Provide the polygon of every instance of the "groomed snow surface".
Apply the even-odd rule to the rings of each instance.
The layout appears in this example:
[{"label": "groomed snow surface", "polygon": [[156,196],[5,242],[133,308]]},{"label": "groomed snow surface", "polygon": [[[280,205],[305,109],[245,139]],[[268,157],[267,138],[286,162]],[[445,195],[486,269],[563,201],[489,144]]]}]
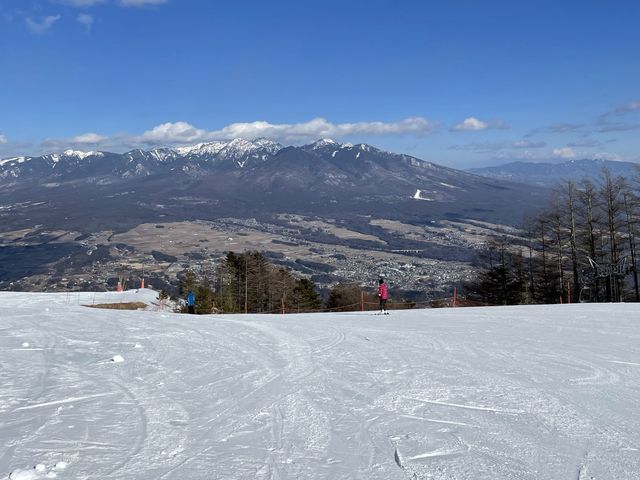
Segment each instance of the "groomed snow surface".
[{"label": "groomed snow surface", "polygon": [[640,471],[640,305],[579,305],[397,311],[386,317],[359,312],[338,314],[189,316],[156,310],[126,312],[85,308],[83,304],[155,299],[156,292],[53,294],[0,293],[0,478],[5,479],[317,479],[536,479],[639,479]]}]

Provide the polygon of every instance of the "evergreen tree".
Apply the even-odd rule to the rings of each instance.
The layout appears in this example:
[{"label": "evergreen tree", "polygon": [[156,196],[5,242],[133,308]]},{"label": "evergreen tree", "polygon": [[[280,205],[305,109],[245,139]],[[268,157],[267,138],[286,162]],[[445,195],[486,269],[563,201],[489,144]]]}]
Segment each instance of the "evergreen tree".
[{"label": "evergreen tree", "polygon": [[291,307],[296,309],[300,312],[315,311],[319,310],[321,307],[321,300],[319,295],[313,282],[305,278],[303,278],[296,281],[295,286],[293,290]]},{"label": "evergreen tree", "polygon": [[183,299],[187,295],[190,290],[195,292],[196,286],[196,274],[191,270],[187,270],[183,277],[180,281],[179,288],[180,295]]},{"label": "evergreen tree", "polygon": [[349,284],[339,283],[331,289],[329,297],[327,301],[327,309],[334,311],[349,311],[358,310],[361,300],[361,292],[362,290],[360,286],[356,284]]},{"label": "evergreen tree", "polygon": [[213,312],[214,302],[214,293],[210,283],[205,276],[198,284],[194,292],[196,296],[196,300],[195,309],[196,313],[203,314],[208,314]]},{"label": "evergreen tree", "polygon": [[239,255],[230,251],[218,267],[214,300],[216,307],[226,312],[276,313],[281,312],[283,308],[287,311],[306,311],[317,310],[320,306],[319,298],[314,284],[308,279],[297,279],[286,269],[270,264],[260,252],[245,252]]}]

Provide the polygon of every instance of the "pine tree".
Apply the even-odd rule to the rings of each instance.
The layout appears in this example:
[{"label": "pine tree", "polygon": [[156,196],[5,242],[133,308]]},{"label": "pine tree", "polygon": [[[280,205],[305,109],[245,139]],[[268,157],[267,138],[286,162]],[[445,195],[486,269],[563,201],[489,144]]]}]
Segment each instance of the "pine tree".
[{"label": "pine tree", "polygon": [[314,283],[308,279],[303,278],[296,281],[292,296],[292,302],[291,307],[297,309],[298,312],[318,311],[321,307],[321,300]]},{"label": "pine tree", "polygon": [[214,302],[214,293],[209,281],[205,276],[198,284],[194,292],[196,296],[196,302],[195,307],[196,313],[203,314],[208,314],[213,312]]},{"label": "pine tree", "polygon": [[329,297],[327,301],[327,309],[334,311],[349,311],[358,310],[361,300],[361,287],[355,284],[349,284],[339,283],[331,289]]},{"label": "pine tree", "polygon": [[302,279],[298,280],[286,269],[270,264],[260,252],[244,252],[240,256],[230,251],[218,267],[214,300],[217,308],[227,312],[271,313],[281,312],[284,306],[285,311],[306,311],[315,310],[320,307],[319,297],[314,284],[310,280]]}]

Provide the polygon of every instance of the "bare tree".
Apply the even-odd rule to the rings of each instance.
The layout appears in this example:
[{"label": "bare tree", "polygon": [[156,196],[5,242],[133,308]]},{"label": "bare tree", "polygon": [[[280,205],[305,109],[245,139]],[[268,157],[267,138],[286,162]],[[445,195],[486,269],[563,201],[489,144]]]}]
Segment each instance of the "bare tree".
[{"label": "bare tree", "polygon": [[[606,239],[607,243],[606,245],[608,252],[608,261],[611,266],[617,265],[620,260],[620,233],[619,228],[623,206],[621,201],[622,185],[621,179],[613,177],[608,169],[603,169],[603,182],[601,186],[601,194],[604,200],[605,214],[605,224],[607,235]],[[610,275],[607,285],[607,299],[610,301],[620,301],[621,297],[621,285],[619,279],[613,275]]]},{"label": "bare tree", "polygon": [[638,220],[638,208],[639,204],[637,195],[635,194],[625,182],[622,187],[622,195],[624,207],[626,223],[628,244],[629,244],[629,251],[631,259],[631,270],[633,278],[635,298],[636,302],[640,301],[640,296],[638,280],[636,256],[636,236],[635,231]]}]

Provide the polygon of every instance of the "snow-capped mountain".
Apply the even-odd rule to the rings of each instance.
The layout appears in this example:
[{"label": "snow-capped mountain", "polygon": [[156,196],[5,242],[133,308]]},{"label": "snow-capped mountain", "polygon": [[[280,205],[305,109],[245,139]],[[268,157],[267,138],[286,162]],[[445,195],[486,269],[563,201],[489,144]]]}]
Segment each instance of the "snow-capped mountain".
[{"label": "snow-capped mountain", "polygon": [[228,142],[215,141],[217,142],[200,143],[192,146],[178,147],[174,149],[168,149],[168,151],[184,156],[194,155],[195,156],[215,156],[226,146]]},{"label": "snow-capped mountain", "polygon": [[[279,212],[292,212],[318,214],[369,215],[374,212],[381,217],[423,222],[429,219],[462,217],[504,222],[517,221],[534,200],[547,194],[541,190],[514,185],[442,166],[407,155],[387,152],[366,144],[340,143],[326,138],[304,146],[286,146],[264,139],[252,141],[236,139],[231,141],[203,143],[188,147],[135,150],[124,153],[68,151],[36,157],[17,157],[0,161],[0,205],[21,202],[43,202],[56,208],[57,215],[50,212],[37,219],[38,223],[75,222],[84,227],[87,220],[98,222],[96,211],[100,212],[99,224],[105,227],[114,222],[149,221],[159,216],[175,215],[198,218],[245,214],[269,216]],[[34,214],[25,215],[25,221],[34,222]],[[19,216],[14,211],[9,221],[16,222]],[[70,217],[69,209],[78,213]]]},{"label": "snow-capped mountain", "polygon": [[[465,224],[512,225],[522,219],[524,211],[546,201],[546,190],[481,177],[406,155],[387,152],[366,144],[343,144],[325,139],[305,146],[283,146],[267,141],[214,142],[187,147],[134,150],[121,154],[105,152],[65,152],[50,155],[5,159],[0,166],[0,282],[24,281],[31,285],[58,284],[71,272],[79,280],[88,278],[104,286],[104,275],[112,275],[117,262],[146,262],[146,255],[163,255],[178,262],[165,277],[170,282],[176,268],[185,268],[196,261],[208,266],[216,253],[232,246],[214,237],[192,230],[196,225],[224,223],[224,239],[238,236],[236,222],[247,222],[261,232],[252,247],[271,252],[270,242],[288,242],[291,235],[321,257],[336,255],[335,244],[368,253],[349,266],[349,275],[362,275],[379,252],[413,252],[405,263],[419,265],[422,272],[432,272],[434,260],[454,263],[445,268],[445,277],[425,273],[434,286],[463,276],[474,250],[457,236],[467,237]],[[313,225],[315,218],[337,227],[337,236]],[[321,282],[330,283],[324,264],[315,264],[309,271],[321,274]],[[285,218],[309,219],[312,224],[303,227]],[[131,240],[112,241],[124,232],[131,232]],[[200,249],[183,242],[183,235],[194,240]],[[341,228],[354,229],[358,234],[345,236]],[[137,242],[143,237],[151,241],[143,247]],[[424,235],[413,232],[425,228]],[[93,247],[84,242],[90,237]]]},{"label": "snow-capped mountain", "polygon": [[193,146],[180,147],[173,149],[161,149],[152,151],[158,154],[175,159],[179,157],[184,157],[193,160],[215,161],[215,160],[231,162],[242,169],[252,161],[264,161],[269,156],[275,154],[284,147],[276,142],[261,138],[251,141],[239,138],[227,142],[217,141],[205,143],[200,143]]},{"label": "snow-capped mountain", "polygon": [[191,170],[197,165],[219,163],[225,162],[226,166],[243,168],[254,162],[262,162],[282,149],[282,145],[266,139],[259,139],[252,141],[241,139],[235,139],[227,142],[217,141],[176,148],[158,148],[150,150],[137,149],[121,154],[103,152],[67,150],[61,153],[46,154],[38,157],[16,157],[0,160],[0,179],[17,178],[34,174],[39,176],[46,175],[49,167],[52,174],[59,176],[62,169],[69,175],[74,175],[73,170],[80,168],[83,172],[74,172],[85,175],[94,169],[94,173],[104,173],[104,167],[111,169],[113,174],[129,176],[136,173],[151,174],[162,164],[172,164],[181,168],[191,163]]}]

